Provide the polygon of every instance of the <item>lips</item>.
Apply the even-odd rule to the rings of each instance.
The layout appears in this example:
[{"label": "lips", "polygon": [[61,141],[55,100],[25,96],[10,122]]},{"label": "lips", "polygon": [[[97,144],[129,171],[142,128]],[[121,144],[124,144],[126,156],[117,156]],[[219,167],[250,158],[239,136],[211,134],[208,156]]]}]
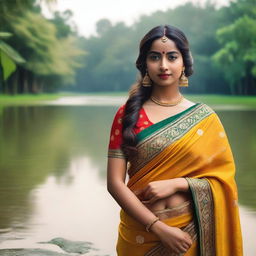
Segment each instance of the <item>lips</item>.
[{"label": "lips", "polygon": [[169,78],[170,74],[159,74],[158,76],[162,79],[166,80],[167,79]]}]

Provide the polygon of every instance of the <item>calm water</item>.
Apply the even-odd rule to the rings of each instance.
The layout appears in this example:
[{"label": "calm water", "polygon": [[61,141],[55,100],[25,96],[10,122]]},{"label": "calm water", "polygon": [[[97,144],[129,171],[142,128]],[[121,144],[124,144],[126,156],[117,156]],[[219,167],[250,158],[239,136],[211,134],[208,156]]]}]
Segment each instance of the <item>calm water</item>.
[{"label": "calm water", "polygon": [[[87,255],[115,255],[115,246],[117,235],[117,228],[119,221],[119,207],[108,193],[106,189],[106,178],[107,148],[112,118],[119,105],[124,99],[95,97],[87,98],[79,97],[75,98],[64,99],[41,106],[29,106],[7,107],[0,113],[0,243],[0,249],[9,248],[37,248],[48,249],[58,252],[63,252],[57,245],[37,243],[59,237],[71,240],[93,242],[93,247],[99,250],[91,250]],[[245,256],[255,255],[256,249],[256,146],[256,110],[236,108],[232,106],[226,106],[216,110],[227,132],[234,155],[237,168],[237,182],[239,191],[241,220],[244,238]]]}]

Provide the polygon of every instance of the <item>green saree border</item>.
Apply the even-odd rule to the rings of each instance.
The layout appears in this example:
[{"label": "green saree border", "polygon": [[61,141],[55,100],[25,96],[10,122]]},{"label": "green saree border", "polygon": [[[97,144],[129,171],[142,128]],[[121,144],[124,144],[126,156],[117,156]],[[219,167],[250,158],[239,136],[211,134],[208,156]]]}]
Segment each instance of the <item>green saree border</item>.
[{"label": "green saree border", "polygon": [[155,123],[148,127],[143,130],[136,135],[136,137],[137,141],[141,141],[151,134],[151,133],[156,131],[167,125],[171,122],[182,116],[193,109],[195,107],[203,103],[198,102],[188,108],[182,111],[181,112],[160,121],[156,123]]},{"label": "green saree border", "polygon": [[[191,128],[199,122],[209,115],[215,111],[207,105],[203,103],[199,103],[194,105],[180,113],[177,114],[152,125],[139,132],[136,137],[137,141],[137,146],[139,146],[157,135],[162,133],[166,131],[171,127],[173,131],[169,135],[173,140],[175,137],[179,138]],[[174,129],[176,130],[174,133]]]},{"label": "green saree border", "polygon": [[198,227],[199,233],[199,238],[200,256],[210,256],[215,255],[215,234],[214,211],[214,206],[212,193],[210,185],[207,179],[191,178],[185,177],[188,183],[192,194],[194,205]]},{"label": "green saree border", "polygon": [[153,127],[158,129],[149,130],[150,126],[144,130],[148,129],[149,132],[147,134],[142,140],[138,141],[136,146],[138,151],[139,152],[128,161],[131,163],[128,173],[130,178],[145,165],[153,159],[157,155],[174,142],[178,140],[197,124],[205,118],[215,112],[214,110],[204,103],[200,103],[192,106],[193,108],[188,109],[179,116],[173,120],[169,119],[164,122],[160,121],[159,127]]}]

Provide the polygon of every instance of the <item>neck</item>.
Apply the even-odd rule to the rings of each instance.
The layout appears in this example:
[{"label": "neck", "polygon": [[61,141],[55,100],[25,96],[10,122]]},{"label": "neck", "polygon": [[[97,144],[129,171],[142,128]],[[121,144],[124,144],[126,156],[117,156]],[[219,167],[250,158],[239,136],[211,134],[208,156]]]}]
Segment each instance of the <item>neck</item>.
[{"label": "neck", "polygon": [[177,100],[180,96],[181,94],[178,87],[176,86],[154,86],[151,95],[157,99],[157,100],[165,102],[172,101],[173,101]]}]

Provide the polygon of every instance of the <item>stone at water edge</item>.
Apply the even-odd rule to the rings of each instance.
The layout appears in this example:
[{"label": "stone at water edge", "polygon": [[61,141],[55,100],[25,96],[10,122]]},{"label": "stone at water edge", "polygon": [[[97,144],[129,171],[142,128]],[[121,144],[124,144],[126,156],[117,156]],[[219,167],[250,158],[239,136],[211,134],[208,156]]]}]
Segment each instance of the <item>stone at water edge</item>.
[{"label": "stone at water edge", "polygon": [[41,249],[36,249],[30,248],[32,249],[25,249],[19,248],[17,249],[0,249],[0,256],[70,256],[70,254],[67,254],[55,252],[47,250]]},{"label": "stone at water edge", "polygon": [[[72,255],[71,254],[60,253],[47,250],[43,249],[35,249],[33,248],[29,249],[25,248],[27,249],[17,248],[19,249],[0,249],[0,256],[71,256]],[[92,255],[95,256],[112,256],[110,255]],[[74,254],[73,253],[72,256],[74,256]],[[91,254],[89,255],[91,256]]]},{"label": "stone at water edge", "polygon": [[69,253],[78,253],[80,254],[87,253],[91,250],[95,250],[93,251],[99,250],[97,249],[92,247],[93,244],[91,242],[79,241],[72,241],[60,237],[52,239],[50,241],[46,242],[40,242],[38,243],[45,244],[54,244],[58,246],[65,251]]}]

